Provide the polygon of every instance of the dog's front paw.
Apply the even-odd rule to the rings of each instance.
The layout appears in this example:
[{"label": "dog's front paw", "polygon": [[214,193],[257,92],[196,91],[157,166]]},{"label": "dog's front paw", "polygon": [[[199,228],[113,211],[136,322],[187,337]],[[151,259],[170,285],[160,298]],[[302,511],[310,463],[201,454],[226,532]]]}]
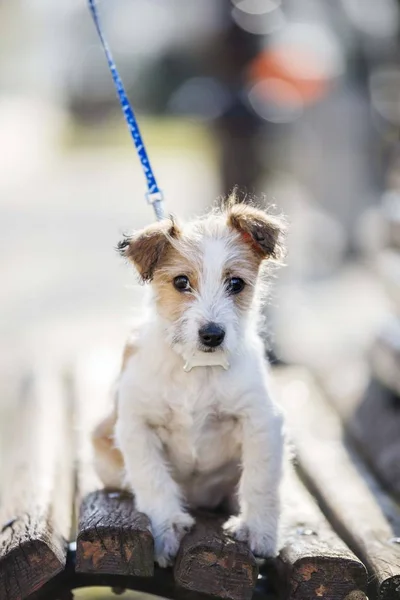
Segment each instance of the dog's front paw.
[{"label": "dog's front paw", "polygon": [[254,523],[249,522],[238,516],[233,516],[224,524],[223,528],[228,535],[240,541],[247,542],[254,555],[261,557],[269,558],[277,556],[278,552],[277,528],[274,524],[269,528],[264,526],[260,526],[260,522]]},{"label": "dog's front paw", "polygon": [[155,542],[155,558],[157,563],[162,567],[166,567],[172,564],[175,557],[179,549],[180,543],[185,534],[191,530],[195,522],[194,518],[184,512],[175,515],[157,525],[152,522],[152,529]]}]

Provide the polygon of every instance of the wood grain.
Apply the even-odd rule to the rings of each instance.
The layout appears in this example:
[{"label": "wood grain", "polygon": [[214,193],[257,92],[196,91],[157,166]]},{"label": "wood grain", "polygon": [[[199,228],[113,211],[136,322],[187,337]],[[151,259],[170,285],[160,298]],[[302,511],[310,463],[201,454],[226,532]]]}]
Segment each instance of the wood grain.
[{"label": "wood grain", "polygon": [[386,518],[383,500],[390,501],[377,486],[373,489],[363,474],[361,466],[344,445],[344,433],[338,416],[328,404],[312,378],[303,369],[287,369],[277,376],[278,392],[282,405],[285,409],[288,422],[296,447],[299,463],[308,483],[337,530],[349,545],[360,557],[369,569],[374,587],[382,600],[398,600],[400,585],[400,546],[398,542],[400,527],[400,513],[394,506],[390,520]]},{"label": "wood grain", "polygon": [[353,592],[365,592],[367,588],[367,571],[362,563],[333,530],[314,499],[299,478],[294,469],[290,466],[285,475],[283,489],[283,538],[285,542],[277,563],[278,577],[278,586],[286,597],[293,599],[312,599],[340,600]]},{"label": "wood grain", "polygon": [[247,544],[231,540],[221,529],[224,519],[202,513],[204,514],[196,514],[196,524],[193,530],[183,538],[176,561],[174,571],[175,580],[178,585],[186,589],[233,600],[250,600],[257,580],[258,570],[256,561]]},{"label": "wood grain", "polygon": [[91,441],[91,431],[107,410],[111,396],[112,378],[107,362],[102,356],[95,353],[91,358],[80,362],[75,369],[72,384],[76,418],[77,444],[77,511],[79,515],[77,538],[76,570],[81,573],[99,573],[148,577],[154,574],[154,544],[148,517],[136,511],[133,498],[130,494],[116,490],[104,490],[102,484],[96,474],[93,465],[93,451]]},{"label": "wood grain", "polygon": [[66,563],[67,545],[71,530],[73,483],[71,437],[71,420],[61,379],[54,374],[37,374],[28,377],[21,383],[19,397],[15,399],[15,420],[7,425],[13,430],[3,471],[1,507],[0,512],[0,598],[10,600],[21,600],[37,590],[63,569]]}]

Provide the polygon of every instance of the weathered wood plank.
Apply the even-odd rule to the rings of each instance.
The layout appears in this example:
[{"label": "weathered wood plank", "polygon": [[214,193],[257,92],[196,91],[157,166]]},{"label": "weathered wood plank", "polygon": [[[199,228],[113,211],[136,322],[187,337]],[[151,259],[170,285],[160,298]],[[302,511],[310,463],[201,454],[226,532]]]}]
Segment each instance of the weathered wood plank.
[{"label": "weathered wood plank", "polygon": [[0,513],[0,598],[10,600],[21,600],[37,590],[63,569],[66,563],[67,546],[71,530],[73,486],[72,455],[71,439],[72,425],[61,380],[54,375],[38,374],[27,378],[21,385],[20,396],[16,401],[14,422],[9,424],[14,432],[10,438],[7,459],[4,463],[2,479],[2,493]]},{"label": "weathered wood plank", "polygon": [[257,580],[258,570],[256,561],[247,544],[231,540],[222,530],[221,525],[225,519],[205,514],[196,514],[196,524],[193,530],[183,538],[174,567],[174,575],[176,583],[183,588],[193,591],[213,595],[232,600],[250,600]]},{"label": "weathered wood plank", "polygon": [[321,380],[330,402],[339,414],[349,435],[354,439],[360,451],[387,488],[391,490],[400,498],[400,401],[388,390],[375,380],[370,380],[368,370],[350,364],[332,372]]},{"label": "weathered wood plank", "polygon": [[400,398],[400,317],[392,319],[382,330],[375,341],[370,352],[372,370],[375,377]]},{"label": "weathered wood plank", "polygon": [[152,576],[154,572],[154,542],[151,532],[149,519],[144,515],[136,511],[133,498],[130,494],[116,490],[104,490],[94,470],[91,434],[96,424],[108,408],[112,379],[107,361],[99,354],[79,364],[72,383],[77,424],[77,509],[79,516],[77,540],[76,570],[82,573],[103,573],[119,575]]},{"label": "weathered wood plank", "polygon": [[300,480],[293,468],[289,467],[285,475],[283,487],[283,535],[284,545],[277,562],[278,586],[289,600],[305,599],[310,600],[321,598],[328,600],[341,600],[351,593],[358,591],[360,599],[367,588],[367,575],[365,567],[333,530],[314,499]]},{"label": "weathered wood plank", "polygon": [[346,448],[343,441],[343,431],[338,416],[328,404],[310,376],[303,369],[283,370],[277,378],[279,396],[286,413],[289,426],[293,435],[301,468],[307,480],[335,527],[350,546],[362,559],[369,569],[379,596],[382,600],[398,600],[400,588],[400,546],[398,539],[400,532],[400,512],[394,508],[390,521],[386,518],[382,506],[383,499],[389,501],[382,491],[372,490],[361,473],[360,467]]}]

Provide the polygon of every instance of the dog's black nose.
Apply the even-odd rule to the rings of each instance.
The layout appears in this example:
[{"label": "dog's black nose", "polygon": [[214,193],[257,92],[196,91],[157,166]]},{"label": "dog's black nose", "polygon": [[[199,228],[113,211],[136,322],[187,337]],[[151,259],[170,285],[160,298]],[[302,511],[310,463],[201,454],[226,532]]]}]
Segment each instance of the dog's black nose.
[{"label": "dog's black nose", "polygon": [[225,332],[220,326],[215,323],[211,322],[204,326],[199,330],[199,336],[202,343],[204,345],[212,348],[221,345],[223,341],[225,336]]}]

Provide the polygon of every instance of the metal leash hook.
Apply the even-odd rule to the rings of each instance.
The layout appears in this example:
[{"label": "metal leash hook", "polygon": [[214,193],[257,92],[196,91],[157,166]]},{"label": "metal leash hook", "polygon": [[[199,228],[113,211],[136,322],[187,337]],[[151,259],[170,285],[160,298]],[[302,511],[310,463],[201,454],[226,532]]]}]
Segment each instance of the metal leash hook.
[{"label": "metal leash hook", "polygon": [[163,195],[161,191],[157,191],[152,193],[148,192],[145,195],[148,203],[152,205],[156,216],[156,220],[162,220],[164,217]]},{"label": "metal leash hook", "polygon": [[147,202],[152,205],[157,220],[164,219],[163,195],[157,184],[150,162],[133,109],[130,103],[121,78],[118,72],[109,47],[102,30],[95,0],[88,0],[88,5],[98,34],[106,56],[109,67],[126,122],[130,131],[146,180],[148,189],[146,196]]}]

